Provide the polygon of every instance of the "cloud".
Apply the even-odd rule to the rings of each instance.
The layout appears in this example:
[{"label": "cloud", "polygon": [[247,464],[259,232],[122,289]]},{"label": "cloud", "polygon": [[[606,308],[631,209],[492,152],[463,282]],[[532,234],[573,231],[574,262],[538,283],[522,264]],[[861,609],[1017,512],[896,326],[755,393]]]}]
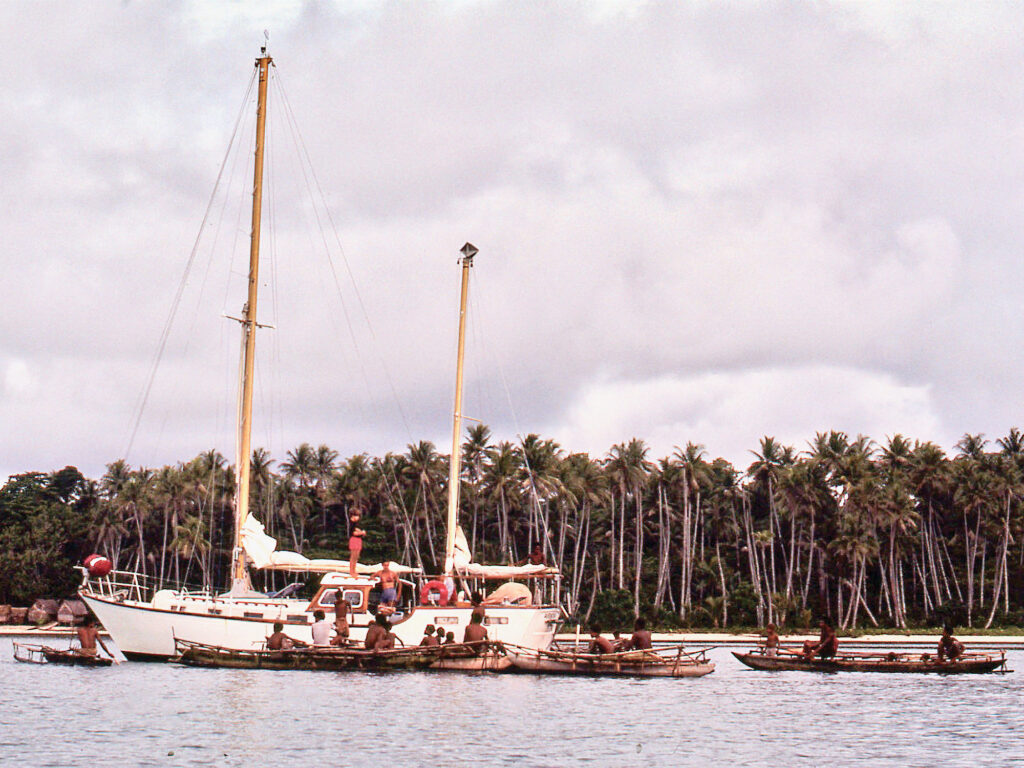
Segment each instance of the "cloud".
[{"label": "cloud", "polygon": [[562,420],[545,429],[563,444],[582,448],[597,456],[604,456],[611,445],[638,437],[649,445],[652,457],[663,457],[689,442],[705,445],[709,456],[722,456],[745,470],[762,436],[772,436],[801,452],[817,431],[841,430],[852,436],[864,433],[883,444],[885,437],[900,433],[907,435],[937,435],[942,428],[929,387],[909,386],[883,373],[839,367],[814,365],[782,369],[762,369],[705,373],[689,377],[667,376],[643,380],[612,380],[588,383],[573,399]]},{"label": "cloud", "polygon": [[[221,195],[214,201],[129,460],[150,465],[183,459],[212,445],[231,453],[238,328],[222,314],[237,314],[243,301],[253,104],[245,95],[264,28],[269,27],[278,83],[271,90],[271,140],[260,317],[276,329],[261,332],[258,439],[280,456],[301,441],[328,442],[343,453],[391,451],[428,436],[444,442],[451,410],[458,248],[469,239],[481,249],[474,272],[467,407],[502,436],[556,429],[568,449],[607,450],[596,442],[642,437],[658,446],[690,439],[741,457],[762,432],[800,444],[818,429],[905,431],[910,437],[952,442],[964,431],[1005,434],[1022,410],[1022,329],[1015,286],[1024,284],[1020,222],[1023,105],[1012,89],[1024,73],[1019,54],[1024,10],[1011,5],[963,4],[945,14],[909,4],[724,5],[719,3],[461,4],[46,5],[0,5],[0,19],[22,31],[0,51],[0,64],[13,71],[0,112],[4,188],[0,344],[2,381],[0,474],[75,464],[94,474],[127,446],[165,321],[237,119],[242,119]],[[643,409],[622,409],[614,392],[640,387]],[[786,391],[814,404],[812,419],[792,407]],[[315,169],[304,176],[297,158],[307,151]],[[311,202],[322,189],[330,215]]]}]

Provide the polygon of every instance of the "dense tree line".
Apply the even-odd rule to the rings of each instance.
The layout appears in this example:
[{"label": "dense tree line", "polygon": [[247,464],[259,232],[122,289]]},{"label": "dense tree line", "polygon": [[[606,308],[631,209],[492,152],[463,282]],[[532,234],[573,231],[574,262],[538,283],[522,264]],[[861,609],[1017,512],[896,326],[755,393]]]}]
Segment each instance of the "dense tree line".
[{"label": "dense tree line", "polygon": [[[642,439],[614,445],[603,458],[565,451],[553,441],[531,434],[519,443],[494,442],[486,425],[470,428],[465,441],[460,519],[477,562],[514,562],[539,542],[549,563],[561,568],[563,606],[574,617],[600,616],[610,627],[643,613],[662,626],[809,625],[812,616],[827,614],[843,627],[872,625],[910,627],[949,621],[974,626],[1024,623],[1024,536],[1024,436],[1016,429],[991,445],[979,435],[964,435],[952,457],[935,445],[894,436],[883,445],[837,432],[819,433],[802,452],[766,437],[743,470],[691,443],[656,461]],[[150,471],[115,460],[98,481],[87,480],[71,467],[56,473],[16,475],[0,491],[0,601],[27,601],[41,593],[71,589],[71,562],[94,550],[109,555],[119,568],[141,571],[161,583],[193,583],[218,588],[226,584],[231,545],[233,469],[221,454],[210,450],[185,463]],[[302,444],[278,464],[261,448],[252,454],[252,508],[282,547],[314,557],[345,557],[345,515],[354,506],[364,511],[365,559],[392,558],[436,573],[442,563],[448,460],[428,441],[379,458],[361,454],[342,460],[330,447]],[[285,577],[267,574],[267,588]]]}]

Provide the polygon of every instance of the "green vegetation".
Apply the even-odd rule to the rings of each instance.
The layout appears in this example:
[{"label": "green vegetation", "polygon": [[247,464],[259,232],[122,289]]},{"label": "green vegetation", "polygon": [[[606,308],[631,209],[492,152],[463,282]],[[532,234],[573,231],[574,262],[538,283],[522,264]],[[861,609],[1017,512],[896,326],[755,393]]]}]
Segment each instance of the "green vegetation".
[{"label": "green vegetation", "polygon": [[[968,628],[1024,625],[1024,436],[1015,429],[991,446],[979,435],[965,435],[951,458],[935,445],[894,436],[883,446],[837,432],[819,433],[801,453],[766,436],[743,472],[691,443],[654,462],[641,439],[616,445],[601,459],[565,452],[553,441],[531,434],[519,445],[492,441],[487,426],[470,428],[465,446],[460,520],[478,562],[515,562],[540,541],[548,561],[562,568],[564,608],[577,620],[599,620],[608,629],[621,628],[642,613],[660,628],[731,628],[775,624],[800,629],[826,613],[845,631],[882,626],[905,630],[954,623]],[[180,465],[150,471],[114,461],[97,483],[70,468],[48,475],[34,473],[13,477],[0,492],[0,601],[30,602],[35,596],[64,594],[75,585],[71,562],[93,551],[108,555],[119,568],[141,571],[161,582],[224,586],[230,557],[233,468],[212,450]],[[436,572],[442,561],[448,458],[422,441],[402,453],[375,458],[362,454],[343,461],[327,446],[300,445],[277,465],[262,448],[253,453],[252,509],[282,546],[311,556],[346,557],[346,515],[352,506],[363,509],[367,561],[388,557]],[[282,586],[284,576],[267,574],[265,587]]]}]

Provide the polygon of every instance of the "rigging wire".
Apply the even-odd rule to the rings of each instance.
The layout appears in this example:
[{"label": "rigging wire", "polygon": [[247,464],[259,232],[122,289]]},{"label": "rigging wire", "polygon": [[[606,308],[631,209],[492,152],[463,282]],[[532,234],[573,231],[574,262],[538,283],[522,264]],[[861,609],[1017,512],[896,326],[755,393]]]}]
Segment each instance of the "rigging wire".
[{"label": "rigging wire", "polygon": [[[383,370],[407,435],[412,440],[411,429],[385,358],[380,351],[380,345],[344,248],[341,243],[335,223],[302,135],[298,129],[293,110],[285,92],[281,76],[275,81],[280,94],[289,126],[292,130],[305,162],[302,166],[307,185],[311,176],[322,206],[357,301],[361,314],[371,338],[373,350]],[[344,300],[335,264],[330,252],[316,205],[314,205],[314,213],[323,236],[326,255],[337,292],[342,304],[354,345],[358,346]],[[364,366],[359,362],[366,387],[372,393]],[[312,202],[312,187],[310,187],[311,198]]]},{"label": "rigging wire", "polygon": [[254,71],[238,114],[228,148],[222,161],[201,223],[165,322],[145,387],[136,403],[131,434],[124,452],[126,460],[131,453],[156,375],[163,357],[173,324],[198,251],[204,229],[213,207],[223,174],[238,134],[238,128],[242,120],[248,98],[256,78],[256,72]]}]

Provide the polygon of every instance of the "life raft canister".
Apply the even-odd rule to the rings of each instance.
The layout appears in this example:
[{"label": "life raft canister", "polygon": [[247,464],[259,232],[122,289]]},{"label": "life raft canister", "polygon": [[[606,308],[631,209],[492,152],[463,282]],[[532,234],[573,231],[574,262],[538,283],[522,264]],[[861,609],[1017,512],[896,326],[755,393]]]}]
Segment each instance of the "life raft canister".
[{"label": "life raft canister", "polygon": [[[443,582],[435,579],[427,582],[421,587],[420,594],[420,601],[421,605],[427,605],[436,604],[442,606],[447,606],[449,597],[447,588]],[[431,599],[436,592],[436,603]]]},{"label": "life raft canister", "polygon": [[112,562],[105,556],[98,554],[92,554],[84,559],[83,564],[91,576],[98,577],[103,577],[110,573],[113,567]]}]

